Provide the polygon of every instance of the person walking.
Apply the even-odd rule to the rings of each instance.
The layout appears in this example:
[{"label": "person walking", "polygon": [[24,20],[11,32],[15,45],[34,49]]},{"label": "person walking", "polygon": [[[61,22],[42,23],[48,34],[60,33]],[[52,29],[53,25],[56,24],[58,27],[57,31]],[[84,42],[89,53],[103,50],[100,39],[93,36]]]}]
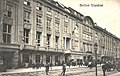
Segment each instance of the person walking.
[{"label": "person walking", "polygon": [[49,66],[48,61],[45,66],[46,75],[48,75],[49,71],[49,68],[50,64]]},{"label": "person walking", "polygon": [[61,75],[64,76],[65,76],[66,68],[66,64],[63,60],[62,65],[62,71]]},{"label": "person walking", "polygon": [[105,73],[107,71],[108,67],[107,63],[105,62],[102,66],[103,76],[106,76]]},{"label": "person walking", "polygon": [[84,65],[83,64],[82,58],[80,61],[80,66]]}]

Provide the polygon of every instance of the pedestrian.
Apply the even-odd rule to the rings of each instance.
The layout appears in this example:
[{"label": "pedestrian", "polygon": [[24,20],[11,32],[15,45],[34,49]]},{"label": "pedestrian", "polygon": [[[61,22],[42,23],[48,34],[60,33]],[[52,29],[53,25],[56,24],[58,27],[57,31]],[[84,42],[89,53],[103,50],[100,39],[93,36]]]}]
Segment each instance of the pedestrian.
[{"label": "pedestrian", "polygon": [[80,61],[80,66],[84,65],[83,64],[82,58]]},{"label": "pedestrian", "polygon": [[51,70],[53,65],[51,62],[50,65]]},{"label": "pedestrian", "polygon": [[40,64],[38,63],[40,62],[36,62],[36,69],[39,69]]},{"label": "pedestrian", "polygon": [[48,61],[45,66],[46,75],[48,75],[49,71],[49,68],[50,64],[49,66]]},{"label": "pedestrian", "polygon": [[105,62],[102,66],[103,76],[106,76],[105,73],[107,70],[107,64]]},{"label": "pedestrian", "polygon": [[70,67],[71,63],[69,59],[68,63],[69,69]]},{"label": "pedestrian", "polygon": [[66,64],[63,60],[62,65],[62,71],[61,75],[64,76],[65,76],[66,68]]}]

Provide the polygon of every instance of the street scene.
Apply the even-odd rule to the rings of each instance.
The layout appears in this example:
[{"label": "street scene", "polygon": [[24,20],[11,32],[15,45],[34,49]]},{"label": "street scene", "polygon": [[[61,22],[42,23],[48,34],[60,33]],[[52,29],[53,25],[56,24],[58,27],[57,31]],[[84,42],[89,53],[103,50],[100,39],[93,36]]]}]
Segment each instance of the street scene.
[{"label": "street scene", "polygon": [[116,0],[87,0],[49,0],[0,0],[0,76],[120,76],[120,30],[119,32],[120,24],[120,11],[118,11],[120,8],[120,2]]},{"label": "street scene", "polygon": [[[45,71],[45,67],[42,67],[38,69],[29,68],[25,68],[17,69],[7,70],[9,71],[5,73],[5,72],[0,73],[0,76],[9,76],[7,75],[12,76],[62,76],[64,75],[61,75],[62,71],[62,66],[58,66],[54,67],[51,68],[50,66],[49,74],[47,75],[46,75]],[[95,67],[91,68],[84,66],[78,67],[80,66],[70,66],[72,67],[66,66],[67,70],[66,68],[66,72],[64,76],[92,76],[96,76],[95,73]],[[120,76],[120,72],[119,72],[115,69],[114,71],[112,70],[108,72],[107,71],[105,76]],[[98,65],[98,71],[97,69],[98,75],[99,76],[103,76],[103,72],[101,67],[102,66]]]}]

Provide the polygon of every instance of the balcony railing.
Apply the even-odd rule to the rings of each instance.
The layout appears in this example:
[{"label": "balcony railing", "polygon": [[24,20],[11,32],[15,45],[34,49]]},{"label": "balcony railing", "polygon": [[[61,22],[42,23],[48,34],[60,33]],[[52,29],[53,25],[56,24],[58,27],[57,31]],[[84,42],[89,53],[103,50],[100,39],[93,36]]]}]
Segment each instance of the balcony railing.
[{"label": "balcony railing", "polygon": [[13,24],[13,18],[7,17],[8,16],[4,16],[3,20],[3,24],[4,23],[11,25]]},{"label": "balcony railing", "polygon": [[47,33],[48,34],[52,34],[52,31],[50,27],[47,27],[47,31],[46,29]]},{"label": "balcony railing", "polygon": [[41,26],[37,26],[36,29],[36,31],[42,32],[43,31],[43,27]]}]

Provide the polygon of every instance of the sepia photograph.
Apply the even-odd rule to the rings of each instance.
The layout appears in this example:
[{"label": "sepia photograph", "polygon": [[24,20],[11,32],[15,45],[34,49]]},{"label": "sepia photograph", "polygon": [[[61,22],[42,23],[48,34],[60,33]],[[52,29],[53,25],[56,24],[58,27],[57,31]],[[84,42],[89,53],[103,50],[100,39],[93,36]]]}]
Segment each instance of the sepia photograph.
[{"label": "sepia photograph", "polygon": [[120,76],[120,0],[0,0],[0,76]]}]

